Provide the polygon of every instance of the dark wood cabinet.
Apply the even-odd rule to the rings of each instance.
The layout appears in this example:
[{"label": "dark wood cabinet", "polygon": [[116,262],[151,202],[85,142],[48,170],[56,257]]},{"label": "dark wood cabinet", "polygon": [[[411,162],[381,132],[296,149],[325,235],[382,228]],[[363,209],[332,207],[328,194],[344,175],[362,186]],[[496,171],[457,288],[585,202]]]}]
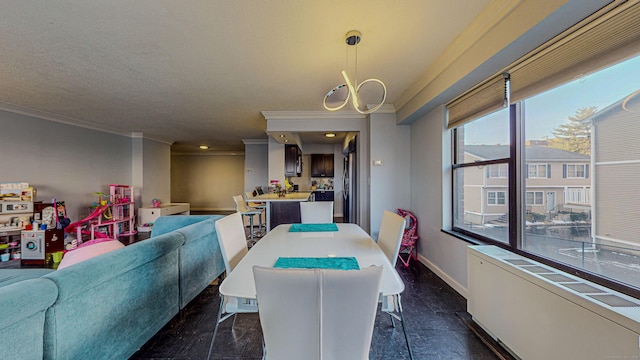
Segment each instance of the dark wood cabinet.
[{"label": "dark wood cabinet", "polygon": [[315,201],[334,201],[334,191],[325,191],[319,190],[321,191],[314,191],[314,195]]},{"label": "dark wood cabinet", "polygon": [[301,176],[302,171],[302,167],[301,152],[297,145],[285,145],[285,176]]},{"label": "dark wood cabinet", "polygon": [[334,177],[334,154],[311,154],[311,177]]}]

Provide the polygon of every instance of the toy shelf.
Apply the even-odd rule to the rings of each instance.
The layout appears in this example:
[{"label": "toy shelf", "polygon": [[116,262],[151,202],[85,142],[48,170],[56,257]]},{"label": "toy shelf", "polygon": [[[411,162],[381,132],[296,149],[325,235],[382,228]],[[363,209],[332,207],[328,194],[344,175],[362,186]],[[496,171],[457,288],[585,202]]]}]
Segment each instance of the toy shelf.
[{"label": "toy shelf", "polygon": [[116,239],[120,236],[127,236],[136,234],[135,225],[133,188],[126,185],[119,185],[111,184],[110,189],[108,207],[102,216],[98,217],[97,221],[91,224],[91,235],[92,239],[96,239],[96,231],[105,234],[111,238]]}]

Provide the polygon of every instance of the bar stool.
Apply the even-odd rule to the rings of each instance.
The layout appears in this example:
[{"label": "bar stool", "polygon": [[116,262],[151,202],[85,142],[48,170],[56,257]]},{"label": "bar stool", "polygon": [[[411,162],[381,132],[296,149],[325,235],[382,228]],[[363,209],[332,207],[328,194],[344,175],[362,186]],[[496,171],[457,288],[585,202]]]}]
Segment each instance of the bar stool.
[{"label": "bar stool", "polygon": [[[245,192],[246,197],[245,200],[246,200],[249,207],[250,208],[261,210],[261,211],[266,209],[266,203],[262,202],[257,202],[249,201],[249,197],[250,198],[257,195],[257,191],[252,194],[251,192]],[[260,229],[260,233],[263,234],[266,228],[266,217],[264,221],[262,219],[262,214],[260,216],[261,225]],[[263,215],[264,213],[266,216],[266,211],[263,211]],[[262,228],[265,227],[265,229]]]},{"label": "bar stool", "polygon": [[253,246],[254,240],[254,236],[256,235],[254,231],[254,223],[253,218],[255,215],[259,215],[259,225],[262,229],[262,210],[247,207],[244,198],[240,195],[234,195],[233,198],[236,204],[237,211],[241,213],[243,217],[248,216],[250,223],[250,240]]}]

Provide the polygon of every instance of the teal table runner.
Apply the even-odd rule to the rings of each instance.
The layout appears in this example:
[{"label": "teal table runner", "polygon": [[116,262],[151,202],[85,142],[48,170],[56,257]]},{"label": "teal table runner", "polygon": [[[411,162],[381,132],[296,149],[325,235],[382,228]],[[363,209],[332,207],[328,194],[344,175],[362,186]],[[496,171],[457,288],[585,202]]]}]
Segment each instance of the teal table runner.
[{"label": "teal table runner", "polygon": [[356,257],[324,257],[320,258],[308,257],[279,257],[274,266],[276,268],[297,268],[312,269],[316,268],[321,269],[354,270],[360,270]]},{"label": "teal table runner", "polygon": [[338,231],[338,226],[334,223],[317,223],[313,224],[292,224],[288,232],[323,232]]}]

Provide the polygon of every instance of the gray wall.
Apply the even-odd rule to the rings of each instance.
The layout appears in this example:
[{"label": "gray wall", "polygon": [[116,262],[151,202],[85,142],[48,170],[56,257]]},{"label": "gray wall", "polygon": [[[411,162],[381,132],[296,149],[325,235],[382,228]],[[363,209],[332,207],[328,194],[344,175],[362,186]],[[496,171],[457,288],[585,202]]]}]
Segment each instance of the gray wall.
[{"label": "gray wall", "polygon": [[264,140],[259,143],[245,141],[244,191],[253,191],[257,185],[265,187],[269,185],[268,172],[269,167],[268,144],[267,140]]},{"label": "gray wall", "polygon": [[108,184],[121,184],[130,185],[132,181],[132,141],[130,137],[105,133],[4,111],[0,111],[0,159],[1,163],[0,182],[13,182],[17,181],[28,182],[37,189],[37,200],[50,202],[53,197],[65,201],[69,217],[74,221],[88,214],[88,207],[98,198],[92,193],[96,191],[108,192]]}]

